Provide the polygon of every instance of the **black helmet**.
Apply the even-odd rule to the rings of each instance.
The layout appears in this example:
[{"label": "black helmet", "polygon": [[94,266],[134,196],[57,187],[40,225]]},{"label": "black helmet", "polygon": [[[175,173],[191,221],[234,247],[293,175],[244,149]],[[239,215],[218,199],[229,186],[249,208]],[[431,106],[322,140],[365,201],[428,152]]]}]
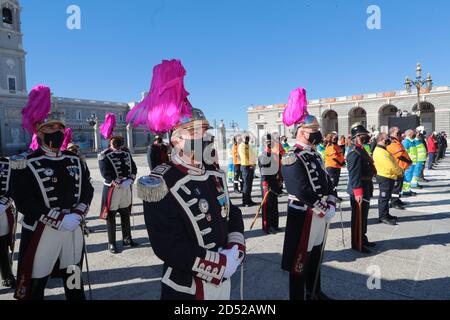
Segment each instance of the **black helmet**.
[{"label": "black helmet", "polygon": [[361,124],[357,124],[352,127],[351,132],[352,139],[356,138],[357,135],[368,135],[370,134],[368,130]]}]

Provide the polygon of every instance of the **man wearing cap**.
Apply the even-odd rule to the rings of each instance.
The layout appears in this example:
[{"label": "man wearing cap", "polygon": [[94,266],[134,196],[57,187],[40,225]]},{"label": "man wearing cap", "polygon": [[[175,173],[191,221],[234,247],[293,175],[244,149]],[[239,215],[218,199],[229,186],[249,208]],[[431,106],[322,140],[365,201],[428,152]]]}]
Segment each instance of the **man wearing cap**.
[{"label": "man wearing cap", "polygon": [[367,235],[367,222],[370,205],[370,200],[373,195],[373,184],[372,180],[376,173],[372,158],[367,152],[364,147],[370,139],[368,130],[362,124],[356,124],[351,130],[352,140],[353,144],[347,156],[347,166],[349,178],[347,192],[350,196],[352,212],[351,221],[351,233],[352,249],[364,253],[371,253],[369,248],[376,245],[369,241]]},{"label": "man wearing cap", "polygon": [[[231,203],[228,191],[226,173],[219,169],[211,135],[207,132],[211,127],[200,110],[192,108],[187,98],[188,94],[184,87],[185,70],[179,60],[169,60],[155,67],[150,93],[151,99],[144,100],[135,108],[127,119],[135,125],[139,123],[139,119],[133,117],[134,112],[138,115],[144,114],[148,120],[145,124],[149,131],[161,133],[171,133],[171,143],[173,147],[171,161],[167,164],[156,167],[149,176],[140,178],[138,182],[138,196],[143,199],[145,221],[153,251],[164,262],[161,291],[161,300],[229,300],[231,293],[231,278],[241,263],[245,255],[244,227],[241,211]],[[176,118],[162,106],[167,105],[176,106]],[[147,117],[156,110],[162,110],[156,117]],[[164,81],[156,81],[164,75]],[[168,89],[162,91],[160,86]]]},{"label": "man wearing cap", "polygon": [[288,105],[283,114],[283,122],[288,127],[295,125],[294,136],[297,144],[282,158],[282,173],[289,196],[287,220],[282,259],[282,269],[289,272],[289,291],[291,300],[330,299],[321,291],[321,283],[320,268],[322,261],[322,251],[325,245],[325,239],[329,225],[335,214],[336,206],[336,191],[330,177],[327,173],[320,156],[315,150],[315,146],[323,140],[319,124],[315,116],[307,115],[306,89],[300,88],[293,91],[290,96]]},{"label": "man wearing cap", "polygon": [[85,300],[80,268],[84,243],[82,225],[93,197],[94,190],[80,158],[71,152],[60,151],[64,138],[64,124],[58,120],[44,121],[50,111],[50,88],[43,86],[37,86],[31,91],[28,103],[22,112],[23,116],[23,127],[30,133],[36,133],[39,146],[34,153],[16,156],[10,159],[11,170],[10,192],[18,211],[23,214],[21,239],[19,255],[17,284],[15,298],[22,300],[42,300],[48,279],[51,275],[62,276],[67,300]]},{"label": "man wearing cap", "polygon": [[277,142],[274,142],[271,134],[267,134],[266,137],[264,150],[258,158],[258,166],[260,166],[262,194],[263,198],[262,207],[262,221],[263,231],[267,234],[275,234],[279,229],[278,195],[281,193],[280,180],[278,179],[280,162],[279,155],[273,151],[273,144]]},{"label": "man wearing cap", "polygon": [[107,220],[107,231],[108,235],[109,251],[114,254],[119,253],[116,243],[116,216],[119,212],[121,220],[123,247],[134,247],[138,245],[132,238],[131,231],[130,217],[132,208],[132,186],[136,178],[137,168],[129,149],[124,146],[125,142],[124,137],[115,135],[110,137],[110,146],[98,156],[99,166],[102,177],[105,179],[102,199],[101,214],[101,218]]},{"label": "man wearing cap", "polygon": [[0,271],[3,287],[15,288],[16,281],[11,268],[12,264],[10,258],[10,249],[12,249],[15,240],[14,227],[16,218],[13,212],[13,202],[9,194],[10,168],[9,160],[0,156]]},{"label": "man wearing cap", "polygon": [[158,166],[163,164],[167,164],[169,161],[169,154],[167,145],[163,142],[163,140],[162,136],[156,134],[155,138],[154,143],[149,146],[148,151],[148,162],[150,170],[152,170]]}]

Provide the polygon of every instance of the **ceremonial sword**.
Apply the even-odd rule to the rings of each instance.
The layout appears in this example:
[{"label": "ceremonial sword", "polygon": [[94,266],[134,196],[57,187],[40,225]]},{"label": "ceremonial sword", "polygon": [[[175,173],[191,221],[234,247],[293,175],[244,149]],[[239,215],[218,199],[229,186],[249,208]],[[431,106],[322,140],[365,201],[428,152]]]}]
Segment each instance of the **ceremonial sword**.
[{"label": "ceremonial sword", "polygon": [[11,255],[10,253],[10,262],[11,268],[13,265],[13,261],[15,248],[16,240],[16,235],[18,223],[18,212],[15,206],[12,203],[11,208],[13,212],[14,220],[14,224],[12,232]]},{"label": "ceremonial sword", "polygon": [[82,225],[83,241],[84,251],[84,255],[86,264],[87,276],[88,283],[89,295],[91,301],[93,300],[92,293],[91,283],[90,276],[90,272],[87,253],[86,237],[85,230],[88,230],[88,232],[87,236],[89,236],[89,229],[86,228],[87,224],[87,223],[84,216],[82,222]]},{"label": "ceremonial sword", "polygon": [[312,299],[314,299],[316,295],[317,284],[318,282],[320,271],[323,259],[323,255],[324,253],[327,240],[330,223],[328,222],[326,222],[326,228],[323,241],[322,244],[321,252],[318,266],[317,267],[316,273],[314,281],[313,289],[312,294]]}]

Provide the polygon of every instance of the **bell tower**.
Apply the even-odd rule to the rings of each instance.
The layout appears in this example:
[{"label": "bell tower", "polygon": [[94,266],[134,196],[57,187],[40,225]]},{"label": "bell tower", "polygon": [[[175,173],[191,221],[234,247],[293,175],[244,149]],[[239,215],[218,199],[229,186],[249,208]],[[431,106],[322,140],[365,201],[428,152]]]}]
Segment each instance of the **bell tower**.
[{"label": "bell tower", "polygon": [[21,8],[18,0],[0,0],[0,94],[25,95],[27,90],[26,85],[25,59],[26,53],[23,48],[20,14],[21,14]]}]

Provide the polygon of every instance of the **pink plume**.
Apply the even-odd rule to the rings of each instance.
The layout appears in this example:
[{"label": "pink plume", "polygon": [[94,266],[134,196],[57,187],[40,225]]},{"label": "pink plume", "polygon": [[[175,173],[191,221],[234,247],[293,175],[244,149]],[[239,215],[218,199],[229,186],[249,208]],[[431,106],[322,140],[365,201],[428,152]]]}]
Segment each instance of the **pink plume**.
[{"label": "pink plume", "polygon": [[68,150],[67,149],[68,144],[72,142],[73,134],[73,130],[70,128],[66,128],[64,131],[64,140],[61,148],[61,152],[62,151]]},{"label": "pink plume", "polygon": [[100,126],[100,132],[105,139],[109,139],[111,137],[116,126],[116,115],[113,113],[107,113],[105,117],[105,120],[103,124],[101,125]]},{"label": "pink plume", "polygon": [[44,85],[40,85],[33,87],[29,94],[29,98],[27,104],[22,111],[22,125],[25,130],[30,134],[36,133],[36,129],[37,125],[43,122],[51,111],[51,93],[50,88]]},{"label": "pink plume", "polygon": [[295,124],[301,123],[309,114],[307,110],[307,104],[308,104],[306,96],[306,90],[303,88],[297,88],[291,92],[289,97],[288,104],[283,114],[283,123],[289,127]]},{"label": "pink plume", "polygon": [[149,93],[141,102],[128,113],[126,121],[135,127],[146,126],[151,132],[158,133],[164,133],[168,132],[174,127],[180,124],[183,119],[192,117],[192,106],[187,98],[190,94],[185,90],[184,83],[184,79],[186,72],[180,60],[163,60],[162,63],[154,67],[153,72],[153,76]]},{"label": "pink plume", "polygon": [[40,147],[38,142],[37,135],[38,134],[33,134],[32,141],[29,147],[31,150],[35,151]]}]

